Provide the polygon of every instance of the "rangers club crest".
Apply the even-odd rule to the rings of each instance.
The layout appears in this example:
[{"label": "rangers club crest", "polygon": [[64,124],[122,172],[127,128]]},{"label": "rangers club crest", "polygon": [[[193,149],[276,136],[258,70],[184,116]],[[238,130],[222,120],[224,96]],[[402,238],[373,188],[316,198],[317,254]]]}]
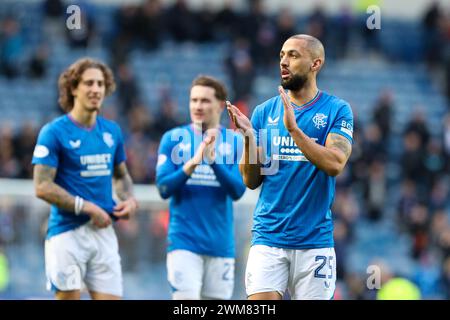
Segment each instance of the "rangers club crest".
[{"label": "rangers club crest", "polygon": [[321,113],[316,113],[312,120],[314,124],[314,126],[318,129],[324,128],[327,124],[326,120],[327,118],[327,116]]},{"label": "rangers club crest", "polygon": [[103,135],[103,139],[106,144],[111,148],[114,144],[114,140],[111,134],[107,132],[104,132]]}]

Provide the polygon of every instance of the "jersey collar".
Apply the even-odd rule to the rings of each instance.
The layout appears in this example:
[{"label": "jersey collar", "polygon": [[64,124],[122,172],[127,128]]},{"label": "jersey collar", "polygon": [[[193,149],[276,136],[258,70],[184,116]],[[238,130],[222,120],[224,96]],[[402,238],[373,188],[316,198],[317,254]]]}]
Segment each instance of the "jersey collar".
[{"label": "jersey collar", "polygon": [[292,102],[291,103],[296,111],[300,111],[308,108],[311,107],[319,101],[322,95],[322,91],[318,90],[315,96],[308,102],[300,106]]},{"label": "jersey collar", "polygon": [[84,126],[78,122],[69,114],[67,114],[68,119],[76,126],[79,128],[90,132],[91,131],[95,128],[97,123],[97,118],[96,121],[91,127],[89,127]]}]

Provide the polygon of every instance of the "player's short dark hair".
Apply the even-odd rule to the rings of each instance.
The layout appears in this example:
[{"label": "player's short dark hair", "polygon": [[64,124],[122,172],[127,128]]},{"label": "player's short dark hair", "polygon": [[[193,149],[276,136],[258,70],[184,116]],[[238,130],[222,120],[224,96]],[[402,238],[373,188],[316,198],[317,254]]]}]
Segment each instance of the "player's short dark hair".
[{"label": "player's short dark hair", "polygon": [[69,112],[73,109],[74,103],[74,97],[72,94],[72,90],[78,87],[82,74],[88,69],[92,68],[99,69],[103,74],[105,82],[105,96],[107,96],[114,92],[116,86],[111,69],[102,62],[89,58],[83,58],[78,60],[68,67],[60,76],[58,81],[59,93],[59,99],[58,101],[61,107],[65,112]]},{"label": "player's short dark hair", "polygon": [[201,75],[194,79],[192,83],[191,88],[195,86],[204,86],[213,88],[215,91],[215,97],[219,100],[224,102],[227,98],[227,91],[225,86],[222,82],[217,79],[213,77],[204,75]]}]

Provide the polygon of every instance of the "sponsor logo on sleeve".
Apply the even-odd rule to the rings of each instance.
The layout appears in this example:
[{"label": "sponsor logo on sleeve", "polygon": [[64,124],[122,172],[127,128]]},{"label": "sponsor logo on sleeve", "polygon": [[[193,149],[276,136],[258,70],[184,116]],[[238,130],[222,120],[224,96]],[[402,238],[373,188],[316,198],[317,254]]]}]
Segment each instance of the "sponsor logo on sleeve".
[{"label": "sponsor logo on sleeve", "polygon": [[344,120],[343,120],[341,124],[341,128],[340,130],[348,135],[353,138],[353,125],[350,123]]},{"label": "sponsor logo on sleeve", "polygon": [[35,150],[34,148],[33,156],[37,158],[43,158],[49,155],[49,150],[46,146],[42,145],[36,145]]}]

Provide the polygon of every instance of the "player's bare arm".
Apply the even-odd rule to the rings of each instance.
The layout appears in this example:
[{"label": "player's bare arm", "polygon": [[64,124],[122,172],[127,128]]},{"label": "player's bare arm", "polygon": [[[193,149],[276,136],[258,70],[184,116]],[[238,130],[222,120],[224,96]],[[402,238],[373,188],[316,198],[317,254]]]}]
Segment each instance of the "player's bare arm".
[{"label": "player's bare arm", "polygon": [[257,147],[252,125],[250,120],[236,107],[227,101],[227,110],[231,120],[234,124],[241,132],[244,138],[244,146],[242,155],[239,166],[239,170],[243,178],[243,180],[246,186],[251,189],[255,189],[260,186],[263,180],[263,176],[261,174],[261,164],[258,156],[261,152],[261,148]]},{"label": "player's bare arm", "polygon": [[131,197],[133,197],[133,183],[130,175],[124,161],[115,167],[114,172],[113,180],[114,182],[114,186],[116,194],[120,200],[126,200]]},{"label": "player's bare arm", "polygon": [[340,156],[342,157],[341,162],[346,162],[349,158],[351,154],[352,148],[351,144],[348,139],[339,134],[331,133],[327,136],[327,140],[325,146],[331,149],[333,149],[337,151],[341,151],[342,153],[345,157]]},{"label": "player's bare arm", "polygon": [[135,213],[138,206],[137,202],[133,194],[133,184],[132,179],[130,175],[126,166],[125,161],[116,166],[114,170],[114,174],[113,178],[115,191],[118,198],[122,201],[117,204],[114,208],[114,215],[119,218],[127,219]]},{"label": "player's bare arm", "polygon": [[39,198],[64,210],[69,211],[73,211],[75,203],[75,197],[70,194],[64,189],[55,183],[54,182],[57,170],[52,167],[38,164],[34,166],[34,171],[33,176],[36,195]]},{"label": "player's bare arm", "polygon": [[[57,169],[49,166],[38,164],[34,166],[34,172],[33,177],[35,188],[36,196],[41,199],[51,204],[55,205],[59,208],[68,211],[74,211],[75,205],[75,198],[63,188],[58,185],[54,181],[56,175]],[[93,203],[85,200],[82,208],[82,212],[90,216],[96,226],[100,228],[106,227],[112,222],[108,214],[102,209]]]},{"label": "player's bare arm", "polygon": [[351,143],[344,137],[338,134],[329,133],[324,147],[318,144],[304,133],[297,125],[292,105],[286,92],[280,87],[279,90],[283,102],[284,110],[284,114],[283,118],[285,126],[294,140],[296,144],[308,160],[321,170],[325,171],[329,176],[336,176],[342,172],[351,154]]}]

